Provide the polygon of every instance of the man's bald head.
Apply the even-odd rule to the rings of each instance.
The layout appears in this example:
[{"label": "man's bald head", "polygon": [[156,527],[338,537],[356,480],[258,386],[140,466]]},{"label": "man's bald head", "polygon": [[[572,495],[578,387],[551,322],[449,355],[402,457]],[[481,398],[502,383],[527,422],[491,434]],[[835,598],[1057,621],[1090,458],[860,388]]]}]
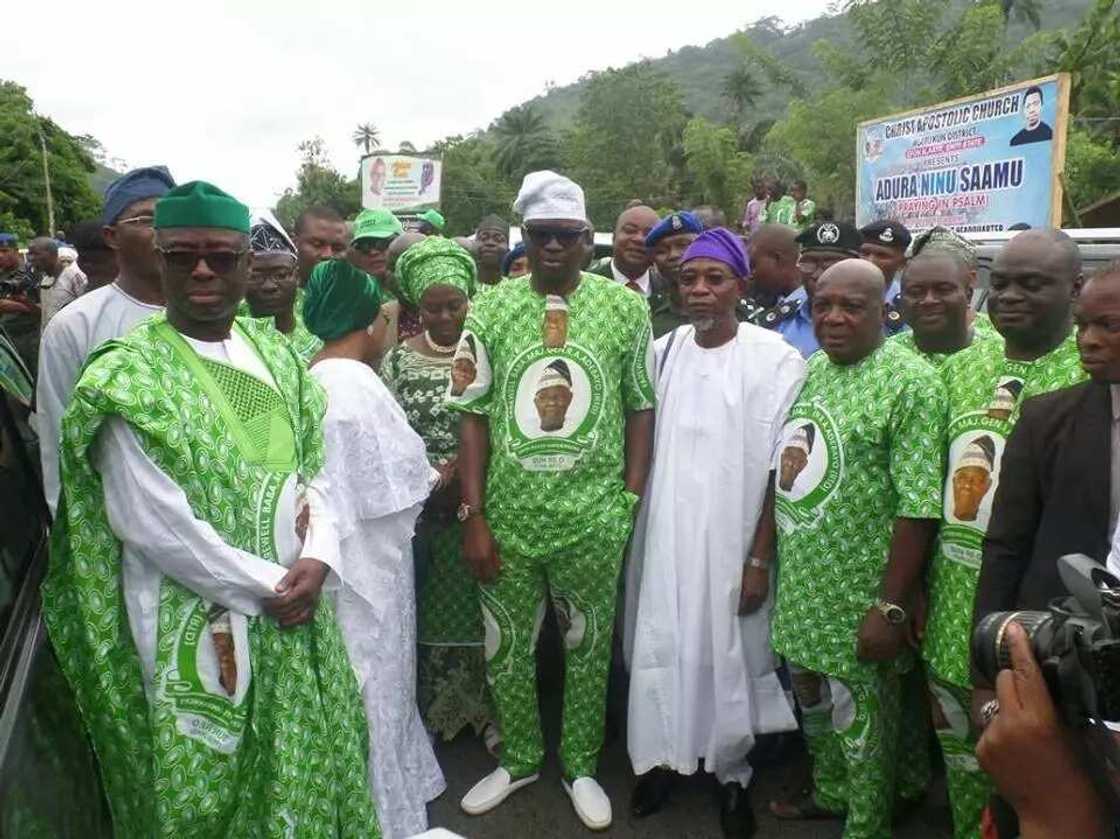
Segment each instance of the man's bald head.
[{"label": "man's bald head", "polygon": [[1069,335],[1072,307],[1082,282],[1081,258],[1076,243],[1063,231],[1052,229],[1032,229],[1018,234],[1007,242],[994,259],[989,275],[988,309],[994,325],[1006,341],[1009,357],[1031,361],[1050,351]]},{"label": "man's bald head", "polygon": [[819,279],[817,286],[818,295],[827,285],[841,283],[852,289],[863,290],[870,295],[876,296],[881,300],[885,292],[886,287],[885,278],[882,272],[875,264],[863,259],[849,258],[837,263],[826,270]]},{"label": "man's bald head", "polygon": [[853,258],[844,260],[828,268],[818,280],[811,306],[811,312],[815,333],[823,349],[834,364],[847,365],[858,363],[871,354],[882,343],[883,305],[885,279],[881,270],[869,261]]},{"label": "man's bald head", "polygon": [[615,226],[613,240],[613,258],[616,266],[631,279],[636,279],[648,271],[652,263],[652,255],[645,246],[645,239],[659,221],[657,213],[651,208],[645,205],[627,208],[618,218]]},{"label": "man's bald head", "polygon": [[770,306],[777,302],[777,298],[793,292],[802,282],[797,266],[800,250],[796,238],[799,232],[790,226],[779,224],[764,224],[751,234],[748,247],[752,272],[751,280],[756,297]]}]

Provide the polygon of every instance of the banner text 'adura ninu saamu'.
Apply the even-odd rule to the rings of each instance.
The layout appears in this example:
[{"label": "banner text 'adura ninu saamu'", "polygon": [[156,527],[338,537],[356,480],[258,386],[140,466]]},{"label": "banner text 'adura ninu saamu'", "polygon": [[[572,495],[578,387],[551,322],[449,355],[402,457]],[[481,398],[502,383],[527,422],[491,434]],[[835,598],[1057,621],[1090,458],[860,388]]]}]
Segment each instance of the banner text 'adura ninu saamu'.
[{"label": "banner text 'adura ninu saamu'", "polygon": [[917,233],[938,224],[963,232],[999,232],[1024,223],[1033,227],[1060,226],[1062,201],[1060,174],[1064,163],[1069,84],[1067,75],[1061,74],[910,112],[862,123],[857,128],[857,170],[856,215],[859,226],[881,219],[895,219]]}]

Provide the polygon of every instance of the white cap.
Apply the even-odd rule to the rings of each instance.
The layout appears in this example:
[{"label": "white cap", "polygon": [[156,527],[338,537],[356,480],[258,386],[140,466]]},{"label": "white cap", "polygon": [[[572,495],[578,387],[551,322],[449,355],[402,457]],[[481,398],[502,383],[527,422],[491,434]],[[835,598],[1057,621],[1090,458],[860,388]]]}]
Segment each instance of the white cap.
[{"label": "white cap", "polygon": [[571,220],[587,222],[584,194],[580,186],[568,178],[548,170],[528,173],[524,178],[520,191],[513,205],[513,210],[521,216],[523,221],[542,219]]}]

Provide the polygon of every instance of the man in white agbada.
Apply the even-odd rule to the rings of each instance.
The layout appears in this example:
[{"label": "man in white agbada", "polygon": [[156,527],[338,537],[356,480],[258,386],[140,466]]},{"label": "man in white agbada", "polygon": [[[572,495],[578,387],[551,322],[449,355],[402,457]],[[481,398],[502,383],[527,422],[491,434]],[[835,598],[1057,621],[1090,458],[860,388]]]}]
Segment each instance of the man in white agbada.
[{"label": "man in white agbada", "polygon": [[418,711],[416,699],[416,616],[412,540],[416,521],[438,475],[429,465],[423,441],[411,428],[404,413],[370,365],[380,343],[366,331],[381,309],[377,286],[369,276],[342,260],[328,260],[315,266],[305,292],[303,314],[307,328],[326,343],[312,361],[311,374],[327,392],[328,406],[323,425],[326,463],[310,488],[326,497],[339,549],[338,576],[342,582],[333,591],[337,620],[362,692],[370,731],[370,779],[384,839],[405,839],[428,829],[426,803],[441,795],[446,785]]},{"label": "man in white agbada", "polygon": [[153,228],[155,202],[176,185],[172,177],[163,165],[132,170],[106,187],[102,218],[105,241],[116,252],[119,272],[114,282],[83,295],[59,311],[44,327],[37,379],[35,428],[39,436],[45,497],[54,514],[60,489],[58,455],[61,420],[80,372],[90,352],[105,341],[123,336],[139,321],[164,309],[160,269]]},{"label": "man in white agbada", "polygon": [[758,734],[796,729],[794,714],[776,674],[769,636],[770,589],[776,545],[771,466],[777,438],[806,373],[804,360],[779,334],[735,321],[735,307],[749,272],[748,258],[737,237],[721,227],[698,236],[683,256],[678,283],[692,322],[657,340],[658,410],[653,466],[632,547],[627,585],[626,647],[631,665],[627,746],[638,781],[630,807],[635,818],[655,813],[668,798],[674,773],[693,774],[700,764],[722,784],[721,825],[725,836],[746,837],[754,833],[755,822],[746,792],[753,772],[746,756]]}]

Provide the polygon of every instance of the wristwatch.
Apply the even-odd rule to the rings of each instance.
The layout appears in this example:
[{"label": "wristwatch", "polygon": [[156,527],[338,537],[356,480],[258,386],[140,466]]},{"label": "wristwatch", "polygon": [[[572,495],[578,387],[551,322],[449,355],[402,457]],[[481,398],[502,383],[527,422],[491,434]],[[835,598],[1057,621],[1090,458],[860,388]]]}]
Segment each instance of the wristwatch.
[{"label": "wristwatch", "polygon": [[881,600],[876,600],[875,607],[889,624],[897,626],[905,622],[908,616],[906,610],[902,607],[896,604]]},{"label": "wristwatch", "polygon": [[459,505],[457,513],[457,518],[460,523],[464,523],[470,518],[481,514],[482,510],[481,506],[472,506],[464,501]]}]

